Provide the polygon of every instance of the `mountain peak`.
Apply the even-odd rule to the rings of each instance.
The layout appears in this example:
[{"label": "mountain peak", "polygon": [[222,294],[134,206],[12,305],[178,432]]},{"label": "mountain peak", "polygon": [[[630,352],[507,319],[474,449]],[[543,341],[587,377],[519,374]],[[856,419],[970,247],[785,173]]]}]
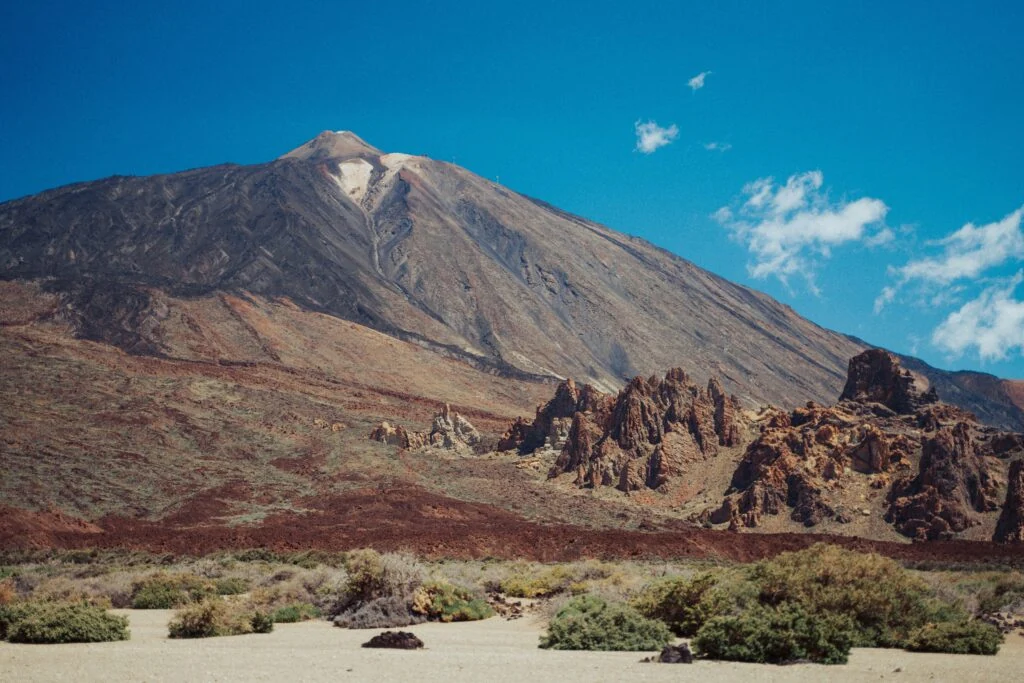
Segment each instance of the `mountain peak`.
[{"label": "mountain peak", "polygon": [[308,160],[340,159],[364,156],[378,156],[382,154],[380,150],[370,145],[351,131],[323,131],[313,139],[279,158],[292,158]]}]

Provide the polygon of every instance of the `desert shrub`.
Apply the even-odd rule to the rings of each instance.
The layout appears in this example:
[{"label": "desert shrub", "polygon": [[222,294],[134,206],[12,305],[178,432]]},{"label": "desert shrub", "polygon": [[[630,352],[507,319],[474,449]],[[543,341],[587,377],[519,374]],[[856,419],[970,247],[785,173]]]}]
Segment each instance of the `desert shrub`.
[{"label": "desert shrub", "polygon": [[713,576],[706,573],[690,579],[682,577],[670,577],[648,584],[630,603],[644,616],[662,621],[678,636],[691,637],[711,617],[725,612],[728,608],[729,602],[724,594],[714,590],[719,581]]},{"label": "desert shrub", "polygon": [[272,610],[281,608],[298,603],[309,603],[322,612],[330,612],[332,607],[347,600],[348,575],[344,569],[332,568],[321,566],[311,570],[293,569],[276,572],[251,592],[250,599],[256,604],[265,606]]},{"label": "desert shrub", "polygon": [[277,609],[270,613],[270,617],[274,623],[293,623],[310,620],[320,617],[321,611],[313,605],[308,603],[295,603]]},{"label": "desert shrub", "polygon": [[425,615],[428,619],[446,622],[471,621],[485,619],[494,615],[494,611],[487,602],[464,588],[442,581],[429,581],[421,586],[413,596],[411,610],[415,613]]},{"label": "desert shrub", "polygon": [[242,577],[225,577],[214,580],[214,591],[219,595],[240,595],[249,591],[250,587],[250,582]]},{"label": "desert shrub", "polygon": [[510,575],[501,580],[497,587],[509,597],[534,598],[548,597],[566,592],[578,593],[587,589],[587,583],[605,578],[611,573],[603,563],[592,562],[579,565],[558,564],[539,569],[532,567],[519,567]]},{"label": "desert shrub", "polygon": [[230,603],[218,597],[214,596],[187,605],[177,610],[169,624],[169,637],[174,638],[199,638],[238,635],[253,633],[269,633],[273,627],[273,622],[269,615],[244,602]]},{"label": "desert shrub", "polygon": [[980,590],[978,594],[978,611],[982,614],[989,614],[1006,611],[1021,611],[1024,606],[1024,575],[1014,572],[999,577]]},{"label": "desert shrub", "polygon": [[760,603],[767,605],[798,603],[810,614],[848,616],[854,622],[854,646],[867,647],[900,646],[910,632],[927,623],[937,608],[927,585],[894,561],[876,554],[855,552],[824,544],[817,544],[806,550],[782,554],[773,559],[757,563],[751,572],[751,581],[757,586]]},{"label": "desert shrub", "polygon": [[911,633],[906,642],[905,647],[909,651],[960,654],[996,655],[1003,640],[1003,635],[999,629],[982,621],[970,621],[935,623],[930,623]]},{"label": "desert shrub", "polygon": [[215,587],[212,583],[192,574],[165,574],[161,573],[146,577],[133,584],[132,607],[136,609],[171,609],[202,600],[216,593]]},{"label": "desert shrub", "polygon": [[36,602],[17,603],[13,603],[0,611],[5,612],[0,618],[0,630],[9,642],[44,644],[105,642],[129,639],[128,621],[125,617],[109,614],[104,608],[86,603]]},{"label": "desert shrub", "polygon": [[628,605],[611,603],[595,596],[585,595],[574,598],[551,619],[546,635],[541,638],[540,647],[564,650],[621,650],[632,651],[659,650],[671,641],[672,635],[668,628],[659,621],[647,618]]},{"label": "desert shrub", "polygon": [[398,596],[387,596],[361,603],[338,614],[333,621],[335,626],[352,629],[375,628],[392,628],[413,625],[422,623],[427,620],[424,615],[413,613],[406,598]]},{"label": "desert shrub", "polygon": [[785,663],[803,659],[826,664],[846,663],[853,639],[853,624],[849,619],[837,615],[815,614],[796,603],[784,603],[777,606],[760,606],[749,609],[738,615],[724,615],[713,617],[697,631],[693,643],[699,656],[714,659],[761,663]]}]

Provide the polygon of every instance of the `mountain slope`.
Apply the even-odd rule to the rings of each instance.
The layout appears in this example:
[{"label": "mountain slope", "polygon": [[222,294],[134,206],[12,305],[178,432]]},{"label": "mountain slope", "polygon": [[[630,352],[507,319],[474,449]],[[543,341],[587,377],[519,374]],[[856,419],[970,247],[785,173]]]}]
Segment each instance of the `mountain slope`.
[{"label": "mountain slope", "polygon": [[251,166],[221,166],[147,178],[115,178],[69,186],[0,205],[0,278],[48,281],[48,288],[62,293],[79,334],[139,353],[167,353],[145,335],[154,314],[149,288],[187,297],[228,291],[287,298],[303,308],[338,316],[508,374],[524,377],[573,377],[611,391],[629,377],[679,366],[698,377],[716,376],[749,403],[799,404],[807,400],[831,402],[841,389],[847,361],[865,345],[812,324],[770,297],[727,281],[646,242],[571,215],[490,182],[454,165],[414,156],[382,153],[350,133],[324,133],[273,162]]}]

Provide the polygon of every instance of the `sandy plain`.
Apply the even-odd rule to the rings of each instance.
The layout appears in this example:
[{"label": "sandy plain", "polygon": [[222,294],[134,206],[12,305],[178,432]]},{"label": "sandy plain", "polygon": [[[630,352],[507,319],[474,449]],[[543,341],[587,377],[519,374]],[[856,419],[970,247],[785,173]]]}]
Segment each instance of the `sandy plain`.
[{"label": "sandy plain", "polygon": [[543,625],[530,617],[510,622],[499,618],[468,624],[427,624],[409,628],[426,643],[425,649],[417,651],[376,650],[359,647],[379,630],[352,631],[335,628],[323,621],[277,625],[273,634],[181,641],[167,639],[166,624],[172,612],[122,610],[131,620],[132,640],[116,643],[39,646],[0,643],[0,681],[332,681],[406,681],[451,683],[461,681],[559,681],[567,683],[617,681],[953,681],[1021,681],[1024,670],[1024,638],[1012,633],[997,657],[914,654],[899,650],[855,649],[847,666],[826,666],[807,664],[776,666],[713,662],[678,665],[641,663],[644,653],[550,652],[536,647]]}]

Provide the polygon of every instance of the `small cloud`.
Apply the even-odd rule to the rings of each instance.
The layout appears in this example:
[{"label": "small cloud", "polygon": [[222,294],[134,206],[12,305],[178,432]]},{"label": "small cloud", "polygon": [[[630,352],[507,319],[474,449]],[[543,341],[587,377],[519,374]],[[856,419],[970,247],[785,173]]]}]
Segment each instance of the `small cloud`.
[{"label": "small cloud", "polygon": [[725,152],[733,148],[730,143],[713,141],[714,142],[705,143],[704,146],[705,150],[714,151]]},{"label": "small cloud", "polygon": [[688,81],[688,85],[694,92],[704,87],[706,77],[712,73],[711,71],[704,71],[695,76]]},{"label": "small cloud", "polygon": [[813,274],[822,260],[829,259],[834,248],[851,243],[875,246],[891,241],[893,234],[882,222],[889,209],[883,201],[871,198],[834,202],[822,190],[824,179],[820,170],[790,176],[784,185],[776,183],[773,178],[761,178],[745,185],[733,207],[722,207],[712,217],[729,231],[734,239],[746,246],[753,258],[747,269],[754,278],[775,277],[787,285],[790,277],[798,274],[804,278],[810,291],[818,293]]},{"label": "small cloud", "polygon": [[864,241],[865,246],[872,248],[882,246],[889,244],[895,240],[895,233],[889,227],[884,227],[873,235],[867,237]]},{"label": "small cloud", "polygon": [[1014,350],[1024,352],[1024,301],[1014,298],[1014,291],[1024,279],[1024,271],[1019,271],[1016,275],[1003,283],[986,288],[977,298],[964,304],[960,309],[950,314],[933,332],[932,343],[957,357],[972,348],[976,348],[981,360],[1004,360]]},{"label": "small cloud", "polygon": [[874,313],[877,314],[881,313],[885,306],[894,301],[898,290],[895,287],[885,286],[876,298],[874,302]]},{"label": "small cloud", "polygon": [[662,147],[670,144],[678,137],[679,131],[675,123],[664,129],[652,120],[642,124],[639,120],[635,124],[635,130],[637,138],[635,149],[645,154],[650,154]]}]

